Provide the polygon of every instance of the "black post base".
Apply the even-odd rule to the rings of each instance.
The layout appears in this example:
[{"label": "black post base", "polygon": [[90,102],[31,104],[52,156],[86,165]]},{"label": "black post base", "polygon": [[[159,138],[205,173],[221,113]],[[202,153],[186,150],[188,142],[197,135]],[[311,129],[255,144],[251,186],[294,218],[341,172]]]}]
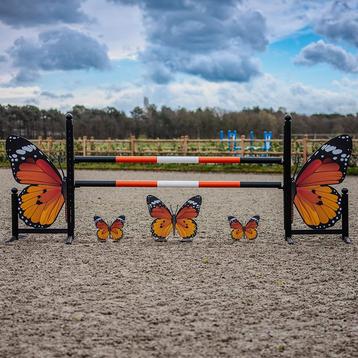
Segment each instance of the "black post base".
[{"label": "black post base", "polygon": [[294,239],[293,241],[292,237],[285,237],[285,239],[287,243],[287,244],[291,245],[295,244]]},{"label": "black post base", "polygon": [[18,237],[14,236],[11,236],[10,239],[9,239],[4,242],[5,244],[9,244],[10,243],[18,240]]},{"label": "black post base", "polygon": [[71,245],[74,239],[74,236],[68,236],[66,240],[65,239],[65,244],[70,245]]},{"label": "black post base", "polygon": [[352,240],[348,237],[344,236],[342,236],[342,241],[347,244],[353,244]]},{"label": "black post base", "polygon": [[13,242],[18,240],[25,239],[29,236],[26,234],[19,234],[16,236],[11,236],[11,238],[5,241],[5,244]]}]

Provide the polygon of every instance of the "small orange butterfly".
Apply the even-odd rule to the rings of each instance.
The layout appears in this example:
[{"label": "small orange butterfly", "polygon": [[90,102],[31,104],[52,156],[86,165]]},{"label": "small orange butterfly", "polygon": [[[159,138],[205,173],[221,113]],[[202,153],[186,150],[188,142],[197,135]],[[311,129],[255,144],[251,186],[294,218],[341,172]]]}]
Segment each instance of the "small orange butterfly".
[{"label": "small orange butterfly", "polygon": [[122,229],[124,225],[125,221],[125,216],[121,215],[122,216],[117,217],[110,227],[100,216],[94,216],[94,220],[96,228],[98,229],[97,232],[97,236],[98,240],[103,242],[107,240],[109,237],[114,241],[119,241],[123,236],[123,231]]},{"label": "small orange butterfly", "polygon": [[240,240],[244,237],[249,240],[255,240],[258,235],[257,229],[260,218],[260,216],[256,215],[251,218],[245,226],[242,225],[236,217],[230,216],[228,218],[230,226],[231,230],[232,228],[231,235],[232,239],[236,240]]},{"label": "small orange butterfly", "polygon": [[192,241],[192,239],[197,233],[197,224],[193,219],[197,217],[199,214],[202,199],[200,195],[195,196],[186,201],[180,209],[175,213],[168,209],[162,201],[156,197],[148,194],[147,201],[148,209],[151,217],[155,218],[151,226],[151,232],[155,241],[166,241],[167,238],[172,231],[175,236],[176,230],[183,241]]}]

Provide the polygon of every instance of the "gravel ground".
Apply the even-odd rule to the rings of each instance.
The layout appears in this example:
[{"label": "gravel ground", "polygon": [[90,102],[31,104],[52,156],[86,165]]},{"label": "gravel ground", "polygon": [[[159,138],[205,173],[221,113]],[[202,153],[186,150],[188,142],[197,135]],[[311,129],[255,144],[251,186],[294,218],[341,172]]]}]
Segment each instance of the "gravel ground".
[{"label": "gravel ground", "polygon": [[[76,240],[72,246],[64,245],[64,236],[34,235],[9,245],[0,245],[0,357],[268,357],[358,357],[357,257],[358,225],[355,220],[358,207],[358,177],[346,178],[345,184],[350,190],[351,245],[346,245],[337,237],[296,237],[296,245],[290,246],[283,241],[283,219],[282,194],[281,190],[247,189],[141,189],[83,188],[76,191]],[[177,238],[170,238],[167,243],[155,243],[150,236],[150,219],[145,202],[146,194],[153,194],[175,207],[199,192],[203,198],[202,210],[198,219],[198,235],[193,243],[180,243]],[[280,180],[280,176],[215,174],[129,172],[117,174],[111,171],[78,171],[78,178],[109,179],[154,179],[263,180]],[[95,213],[110,221],[120,214],[126,215],[125,238],[117,243],[96,241],[93,219]],[[259,237],[253,242],[234,242],[230,239],[227,215],[236,215],[244,222],[255,213],[260,215]],[[0,170],[1,222],[3,226],[1,241],[9,237],[11,220],[9,189],[15,184],[9,170]],[[63,224],[63,215],[56,226]],[[297,226],[301,222],[296,215]]]}]

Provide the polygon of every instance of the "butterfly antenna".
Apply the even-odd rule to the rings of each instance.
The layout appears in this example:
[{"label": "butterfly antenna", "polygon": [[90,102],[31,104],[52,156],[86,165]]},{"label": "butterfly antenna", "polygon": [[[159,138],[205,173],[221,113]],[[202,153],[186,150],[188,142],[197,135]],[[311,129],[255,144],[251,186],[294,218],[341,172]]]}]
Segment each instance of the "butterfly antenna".
[{"label": "butterfly antenna", "polygon": [[176,208],[175,214],[177,214],[179,206],[178,204]]}]

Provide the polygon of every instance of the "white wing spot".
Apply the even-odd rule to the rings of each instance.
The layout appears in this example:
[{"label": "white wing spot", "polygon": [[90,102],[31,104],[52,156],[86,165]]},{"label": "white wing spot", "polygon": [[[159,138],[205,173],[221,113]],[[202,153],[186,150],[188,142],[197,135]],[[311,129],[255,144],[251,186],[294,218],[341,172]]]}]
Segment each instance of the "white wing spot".
[{"label": "white wing spot", "polygon": [[336,147],[331,145],[327,145],[327,147],[325,149],[326,152],[330,152],[336,149]]}]

